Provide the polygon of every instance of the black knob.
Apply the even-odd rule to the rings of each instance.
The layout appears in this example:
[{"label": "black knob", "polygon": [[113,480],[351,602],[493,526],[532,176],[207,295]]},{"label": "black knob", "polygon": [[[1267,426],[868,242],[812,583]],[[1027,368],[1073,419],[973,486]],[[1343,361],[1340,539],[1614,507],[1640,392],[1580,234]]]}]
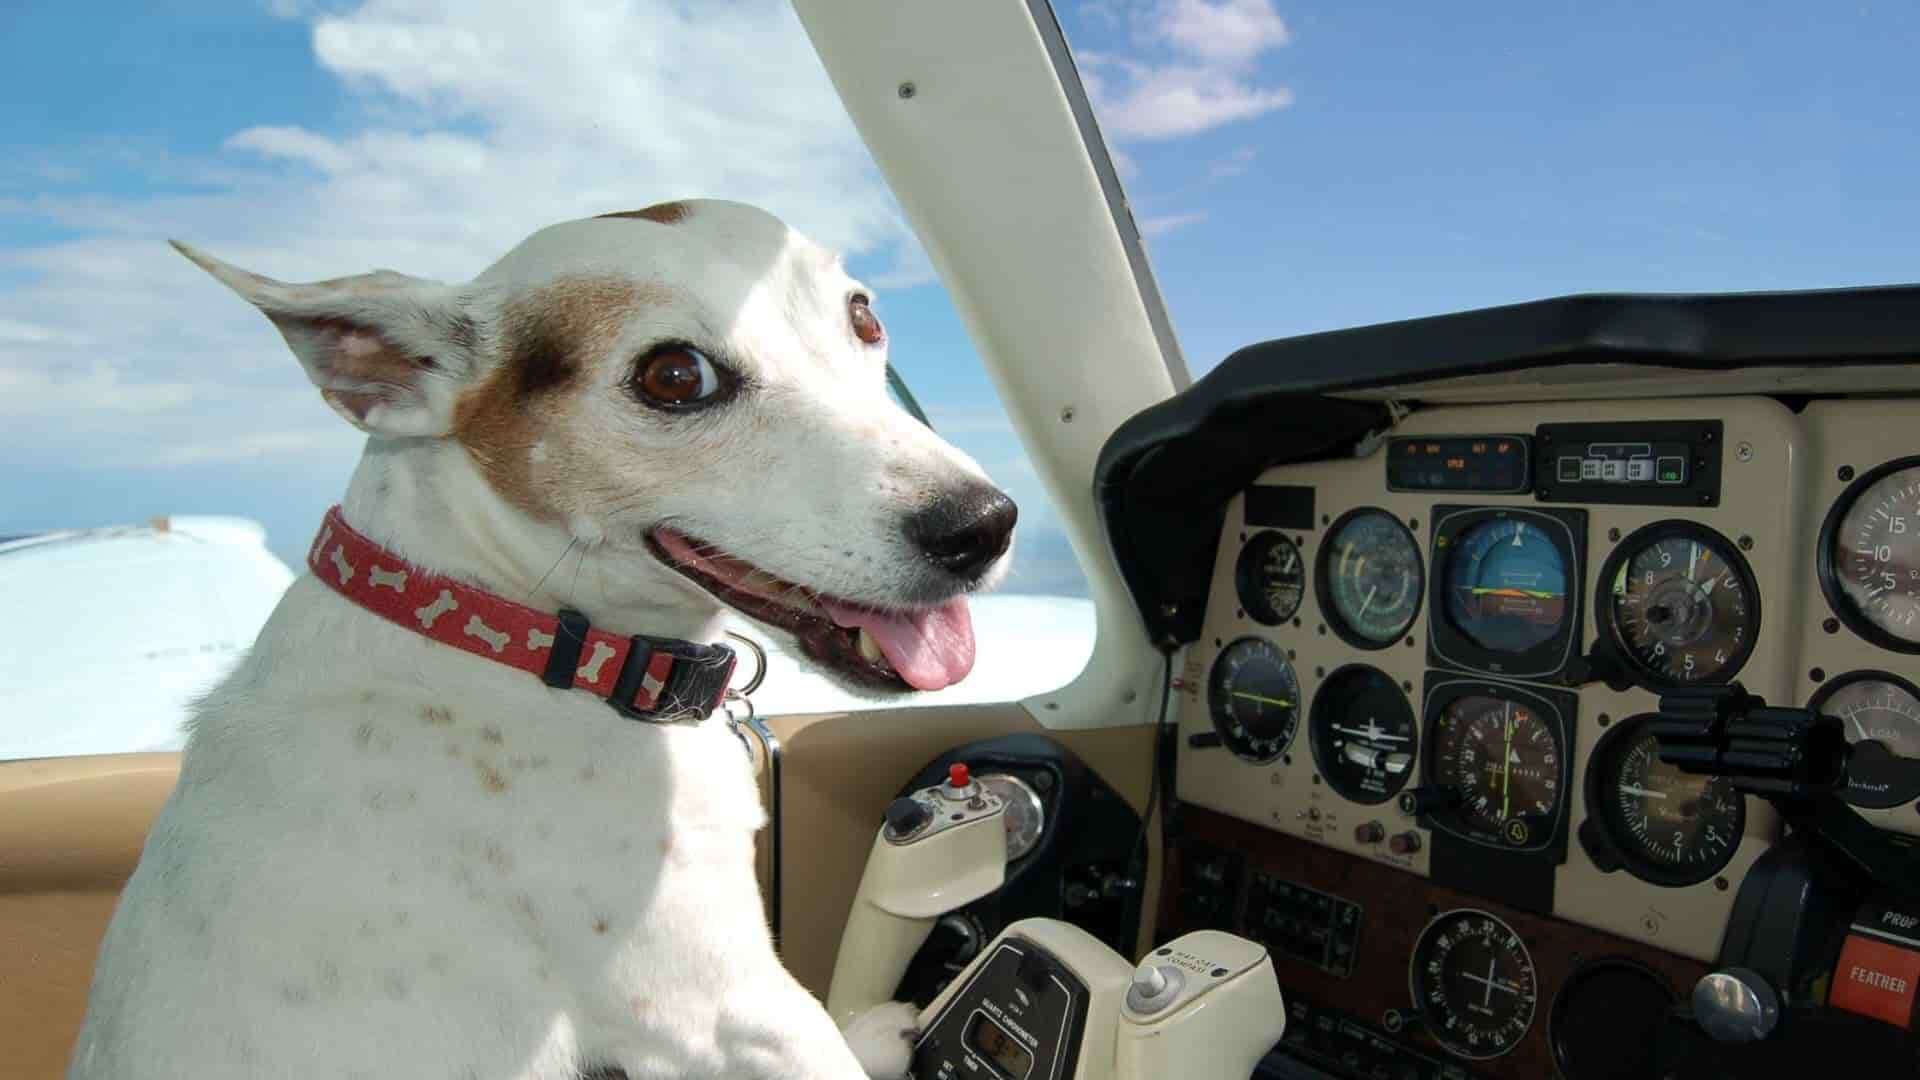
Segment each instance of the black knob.
[{"label": "black knob", "polygon": [[911,798],[903,797],[891,802],[885,811],[886,829],[889,836],[896,839],[910,835],[926,825],[932,818],[932,812],[921,803]]}]

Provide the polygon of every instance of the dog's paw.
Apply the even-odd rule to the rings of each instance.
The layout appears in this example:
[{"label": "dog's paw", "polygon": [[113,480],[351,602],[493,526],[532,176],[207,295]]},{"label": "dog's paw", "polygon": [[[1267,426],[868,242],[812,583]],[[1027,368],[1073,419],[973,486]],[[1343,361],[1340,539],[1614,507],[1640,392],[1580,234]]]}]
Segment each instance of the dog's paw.
[{"label": "dog's paw", "polygon": [[871,1080],[902,1080],[909,1069],[912,1045],[917,1036],[918,1009],[909,1002],[888,1002],[874,1007],[853,1020],[842,1032],[855,1056]]}]

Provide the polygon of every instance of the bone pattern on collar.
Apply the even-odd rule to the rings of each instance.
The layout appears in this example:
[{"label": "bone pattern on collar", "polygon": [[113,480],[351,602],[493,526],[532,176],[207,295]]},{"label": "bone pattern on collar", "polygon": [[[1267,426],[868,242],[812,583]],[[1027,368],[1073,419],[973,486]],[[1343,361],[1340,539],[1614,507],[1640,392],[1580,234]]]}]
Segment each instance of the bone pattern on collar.
[{"label": "bone pattern on collar", "polygon": [[[736,660],[730,648],[672,639],[618,636],[590,628],[577,641],[558,616],[531,608],[406,562],[348,525],[339,506],[330,509],[308,554],[312,574],[350,602],[426,638],[548,679],[557,645],[574,653],[571,673],[563,673],[563,684],[604,698],[625,716],[644,720],[702,719],[720,706]],[[620,678],[634,659],[645,665],[635,685],[623,689]],[[636,659],[635,649],[647,651]]]}]

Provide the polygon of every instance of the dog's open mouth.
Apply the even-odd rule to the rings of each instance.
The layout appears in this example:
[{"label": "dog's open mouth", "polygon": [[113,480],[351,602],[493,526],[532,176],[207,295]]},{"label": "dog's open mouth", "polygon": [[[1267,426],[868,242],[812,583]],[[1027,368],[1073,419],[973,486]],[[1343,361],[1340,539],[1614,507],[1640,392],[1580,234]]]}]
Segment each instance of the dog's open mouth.
[{"label": "dog's open mouth", "polygon": [[976,649],[966,597],[959,595],[935,607],[892,611],[843,601],[773,575],[745,561],[717,551],[700,541],[662,526],[649,533],[648,544],[662,561],[741,613],[792,634],[810,657],[856,683],[879,689],[937,690],[963,680],[973,667]]}]

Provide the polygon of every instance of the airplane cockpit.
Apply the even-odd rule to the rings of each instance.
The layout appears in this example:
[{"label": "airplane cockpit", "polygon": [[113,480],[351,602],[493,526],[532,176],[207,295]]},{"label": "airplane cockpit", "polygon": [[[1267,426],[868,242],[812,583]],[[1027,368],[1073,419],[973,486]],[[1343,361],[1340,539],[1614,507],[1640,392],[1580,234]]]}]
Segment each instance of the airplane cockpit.
[{"label": "airplane cockpit", "polygon": [[[842,1027],[889,1001],[911,1005],[907,1077],[926,1080],[1622,1080],[1920,1073],[1920,460],[1920,285],[1699,292],[1591,291],[1243,341],[1193,379],[1124,182],[1134,166],[1110,148],[1054,6],[1040,0],[872,5],[793,0],[798,24],[985,370],[1086,584],[1085,653],[1042,689],[862,702],[768,693],[791,658],[751,625],[734,627],[743,661],[720,714],[751,764],[764,818],[752,862],[779,961]],[[177,747],[134,753],[92,749],[0,757],[0,1057],[8,1076],[64,1076],[107,921],[181,772]],[[978,621],[1040,667],[1042,608]],[[921,407],[891,368],[897,399],[938,433],[947,418]]]}]

